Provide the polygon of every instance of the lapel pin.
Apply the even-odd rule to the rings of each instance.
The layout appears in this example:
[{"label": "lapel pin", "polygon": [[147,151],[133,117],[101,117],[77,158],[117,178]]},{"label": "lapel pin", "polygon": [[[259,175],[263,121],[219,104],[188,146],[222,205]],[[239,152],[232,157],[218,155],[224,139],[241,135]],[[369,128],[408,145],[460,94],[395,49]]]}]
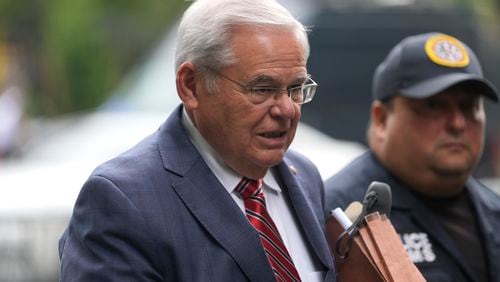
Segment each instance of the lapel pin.
[{"label": "lapel pin", "polygon": [[293,174],[296,175],[297,175],[297,169],[292,165],[289,166],[289,167]]}]

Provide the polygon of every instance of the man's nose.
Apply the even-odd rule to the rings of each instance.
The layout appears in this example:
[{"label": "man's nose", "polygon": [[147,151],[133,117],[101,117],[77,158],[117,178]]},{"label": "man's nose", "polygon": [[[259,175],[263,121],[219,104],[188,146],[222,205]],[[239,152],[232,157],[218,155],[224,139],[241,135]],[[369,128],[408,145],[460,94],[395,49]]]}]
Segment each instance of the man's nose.
[{"label": "man's nose", "polygon": [[272,115],[291,119],[295,116],[296,112],[296,105],[291,99],[288,92],[287,91],[283,91],[277,95],[274,99],[274,103],[272,106],[270,110]]},{"label": "man's nose", "polygon": [[455,131],[461,131],[465,129],[467,123],[467,119],[466,114],[460,107],[456,106],[455,106],[450,109],[449,108],[449,113],[448,124],[451,129]]}]

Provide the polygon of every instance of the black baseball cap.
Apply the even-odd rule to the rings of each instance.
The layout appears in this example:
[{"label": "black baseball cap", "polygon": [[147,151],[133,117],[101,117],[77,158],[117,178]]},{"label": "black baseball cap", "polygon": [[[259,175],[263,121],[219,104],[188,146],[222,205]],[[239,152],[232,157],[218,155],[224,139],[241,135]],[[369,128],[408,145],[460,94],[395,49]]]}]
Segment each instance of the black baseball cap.
[{"label": "black baseball cap", "polygon": [[498,103],[498,92],[494,85],[483,76],[481,65],[473,51],[465,44],[452,36],[441,33],[434,32],[407,37],[395,46],[375,71],[373,81],[373,99],[378,100],[386,100],[397,94],[412,98],[425,98],[436,94],[452,86],[463,83],[492,100]]}]

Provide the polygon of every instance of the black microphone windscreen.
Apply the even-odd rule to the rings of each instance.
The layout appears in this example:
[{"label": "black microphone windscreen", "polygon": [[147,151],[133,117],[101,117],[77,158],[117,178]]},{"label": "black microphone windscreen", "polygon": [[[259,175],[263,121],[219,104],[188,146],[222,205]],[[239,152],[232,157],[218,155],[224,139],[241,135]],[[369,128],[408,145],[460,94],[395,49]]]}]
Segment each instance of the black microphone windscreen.
[{"label": "black microphone windscreen", "polygon": [[381,214],[386,214],[388,218],[390,215],[392,200],[391,189],[389,185],[385,183],[381,182],[373,181],[368,188],[363,201],[363,205],[366,205],[366,215],[374,212],[378,212]]}]

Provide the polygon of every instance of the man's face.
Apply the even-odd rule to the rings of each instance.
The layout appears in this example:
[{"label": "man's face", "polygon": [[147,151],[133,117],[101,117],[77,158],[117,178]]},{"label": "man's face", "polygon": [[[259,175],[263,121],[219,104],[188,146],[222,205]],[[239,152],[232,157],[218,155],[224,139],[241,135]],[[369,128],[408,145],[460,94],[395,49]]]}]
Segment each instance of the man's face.
[{"label": "man's face", "polygon": [[[217,81],[217,91],[209,94],[203,86],[204,82],[199,84],[201,89],[198,99],[198,107],[193,111],[194,121],[198,129],[204,137],[223,159],[226,164],[239,173],[248,177],[257,178],[263,176],[269,167],[276,165],[282,160],[287,149],[294,137],[299,119],[301,114],[299,105],[293,103],[284,92],[280,95],[263,103],[255,104],[250,101],[247,91],[235,83],[221,77]],[[286,88],[303,84],[306,80],[307,74],[304,50],[295,33],[282,29],[260,28],[239,26],[233,30],[232,46],[237,62],[220,70],[220,74],[229,78],[245,86],[245,88],[259,86]]]},{"label": "man's face", "polygon": [[461,183],[466,180],[477,163],[482,153],[484,139],[485,117],[482,98],[477,94],[466,93],[462,88],[454,87],[428,98],[422,99],[412,99],[400,96],[395,97],[388,109],[386,118],[383,150],[383,155],[398,176],[411,185],[420,186],[421,192],[428,194],[447,194],[454,191],[425,191],[439,186],[444,187],[456,181]]}]

